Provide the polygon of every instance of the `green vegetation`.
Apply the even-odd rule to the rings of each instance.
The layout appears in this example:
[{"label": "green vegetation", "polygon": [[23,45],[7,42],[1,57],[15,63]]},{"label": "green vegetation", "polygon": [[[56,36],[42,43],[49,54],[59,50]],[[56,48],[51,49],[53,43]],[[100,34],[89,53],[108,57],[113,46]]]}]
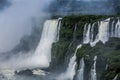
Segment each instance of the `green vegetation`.
[{"label": "green vegetation", "polygon": [[115,18],[119,16],[119,15],[114,16],[112,15],[85,15],[79,16],[81,15],[72,15],[70,16],[66,16],[62,19],[61,24],[62,22],[61,26],[60,35],[60,39],[68,40],[72,40],[73,36],[73,34],[75,26],[77,26],[77,29],[75,33],[76,33],[76,37],[77,39],[82,38],[83,34],[84,25],[87,23],[95,23],[93,22],[104,20],[110,17],[111,17]]},{"label": "green vegetation", "polygon": [[[91,23],[97,21],[95,20],[99,20],[99,18],[103,17],[101,16],[94,16],[90,15],[86,16],[77,16],[71,15],[73,16],[67,16],[62,19],[61,24],[60,34],[60,38],[59,42],[53,44],[52,51],[52,57],[53,61],[56,61],[51,63],[56,64],[60,64],[64,62],[64,61],[69,62],[65,60],[68,60],[66,59],[70,60],[69,59],[72,55],[75,51],[76,47],[80,42],[81,40],[82,42],[83,33],[83,29],[85,24],[87,23]],[[74,34],[75,25],[77,29],[76,30]],[[73,37],[75,33],[75,38],[76,38],[74,41]],[[67,56],[67,59],[66,58]]]},{"label": "green vegetation", "polygon": [[[120,46],[119,48],[120,43],[120,39],[110,39],[110,41],[105,44],[102,44],[101,42],[96,45],[95,47],[91,47],[88,45],[83,45],[83,47],[78,50],[77,53],[77,62],[79,62],[79,61],[83,56],[85,59],[86,64],[88,64],[88,61],[90,65],[87,66],[91,66],[92,62],[94,56],[97,55],[99,59],[100,57],[105,60],[98,63],[102,65],[105,64],[103,63],[108,64],[108,68],[107,71],[105,71],[104,75],[101,77],[101,74],[100,76],[101,72],[103,74],[103,72],[99,71],[98,70],[98,80],[99,80],[99,79],[102,80],[111,80],[118,74],[120,74]],[[97,66],[100,67],[102,66]],[[100,79],[100,77],[102,78]]]},{"label": "green vegetation", "polygon": [[[87,23],[93,23],[99,21],[104,20],[110,17],[114,19],[120,15],[115,16],[109,15],[110,16],[94,15],[86,15],[78,16],[72,15],[70,16],[66,16],[62,19],[61,23],[60,36],[60,40],[57,42],[53,44],[52,51],[52,58],[54,62],[50,63],[53,64],[61,65],[68,62],[70,58],[73,54],[75,52],[76,46],[82,42],[83,37],[84,25]],[[98,80],[112,80],[115,76],[115,75],[119,74],[118,78],[120,79],[120,39],[110,39],[110,41],[105,44],[104,44],[100,42],[94,47],[90,47],[90,45],[83,45],[82,48],[78,49],[77,54],[77,64],[78,62],[78,65],[80,60],[83,56],[85,61],[85,66],[86,64],[89,72],[91,67],[92,67],[94,55],[95,57],[97,54],[98,58],[99,64],[96,65],[98,66],[97,73],[98,73],[97,76]],[[105,70],[106,64],[108,64],[109,65],[107,70]],[[76,26],[76,30],[74,33],[75,26]],[[74,40],[73,37],[75,37],[76,38]],[[74,35],[75,33],[75,36]],[[78,66],[79,68],[79,65]]]}]

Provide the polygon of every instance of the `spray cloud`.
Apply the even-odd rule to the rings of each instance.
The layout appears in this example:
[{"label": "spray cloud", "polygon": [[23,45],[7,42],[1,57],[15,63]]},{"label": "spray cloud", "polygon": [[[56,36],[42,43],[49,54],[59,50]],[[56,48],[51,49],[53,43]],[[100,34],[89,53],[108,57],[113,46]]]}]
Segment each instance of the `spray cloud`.
[{"label": "spray cloud", "polygon": [[10,4],[8,7],[3,10],[0,11],[0,52],[3,52],[11,50],[14,46],[18,44],[20,40],[23,35],[28,34],[30,34],[32,26],[33,26],[32,21],[33,18],[36,19],[37,22],[38,20],[38,24],[43,18],[43,17],[48,16],[46,15],[48,14],[43,11],[46,6],[49,5],[49,4],[51,0],[8,0]]}]

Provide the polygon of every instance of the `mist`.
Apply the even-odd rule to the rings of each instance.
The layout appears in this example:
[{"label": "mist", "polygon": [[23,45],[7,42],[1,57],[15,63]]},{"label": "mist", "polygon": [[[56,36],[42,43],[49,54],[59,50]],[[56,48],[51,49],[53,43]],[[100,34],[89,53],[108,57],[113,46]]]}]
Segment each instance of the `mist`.
[{"label": "mist", "polygon": [[45,17],[47,17],[50,15],[43,10],[49,5],[51,0],[8,0],[7,2],[6,0],[6,5],[8,1],[11,4],[5,8],[4,9],[0,11],[0,52],[5,52],[10,50],[18,44],[21,38],[25,35],[29,35],[33,26],[34,26],[33,23],[33,19],[35,20],[38,25],[38,26],[42,26],[39,24],[41,20]]}]

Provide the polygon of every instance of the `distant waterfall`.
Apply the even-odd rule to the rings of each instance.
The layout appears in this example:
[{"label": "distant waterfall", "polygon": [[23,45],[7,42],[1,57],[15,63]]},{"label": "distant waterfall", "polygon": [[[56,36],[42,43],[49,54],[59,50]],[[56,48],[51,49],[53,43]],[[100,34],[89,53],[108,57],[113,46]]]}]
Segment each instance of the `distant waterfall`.
[{"label": "distant waterfall", "polygon": [[114,78],[113,80],[117,80],[118,76],[118,73]]},{"label": "distant waterfall", "polygon": [[91,70],[91,76],[90,80],[97,80],[96,69],[96,64],[97,56],[95,56],[94,59],[94,63]]},{"label": "distant waterfall", "polygon": [[55,41],[59,41],[60,32],[61,22],[62,18],[59,18],[58,20],[57,31],[57,40]]},{"label": "distant waterfall", "polygon": [[63,73],[56,79],[59,80],[73,80],[74,76],[76,71],[75,72],[76,62],[76,54],[78,49],[82,47],[82,45],[78,45],[73,56],[70,60],[68,67],[65,73]]},{"label": "distant waterfall", "polygon": [[91,27],[89,23],[88,27],[86,23],[84,29],[84,35],[83,33],[84,37],[83,40],[84,42],[82,43],[89,43],[90,41],[90,29]]},{"label": "distant waterfall", "polygon": [[[83,35],[83,43],[86,44],[90,43],[92,45],[90,46],[95,46],[97,42],[98,43],[100,41],[104,43],[108,41],[110,37],[113,37],[120,38],[120,21],[118,18],[117,22],[113,21],[112,22],[112,27],[110,27],[110,18],[107,19],[103,21],[98,21],[97,24],[97,26],[95,26],[96,23],[90,24],[86,25],[88,24],[85,24]],[[95,32],[96,33],[98,34],[96,36]],[[95,31],[97,30],[98,32]],[[96,28],[97,27],[99,28]]]},{"label": "distant waterfall", "polygon": [[80,62],[79,70],[78,71],[77,76],[77,80],[84,80],[84,70],[85,66],[84,59],[83,57]]},{"label": "distant waterfall", "polygon": [[58,35],[59,28],[58,27],[58,21],[60,20],[47,20],[44,25],[41,38],[38,46],[35,52],[34,57],[35,57],[37,62],[39,63],[37,64],[42,64],[46,66],[44,67],[48,67],[49,65],[50,60],[51,62],[51,52],[52,44],[54,41],[55,43],[58,38],[57,34]]}]

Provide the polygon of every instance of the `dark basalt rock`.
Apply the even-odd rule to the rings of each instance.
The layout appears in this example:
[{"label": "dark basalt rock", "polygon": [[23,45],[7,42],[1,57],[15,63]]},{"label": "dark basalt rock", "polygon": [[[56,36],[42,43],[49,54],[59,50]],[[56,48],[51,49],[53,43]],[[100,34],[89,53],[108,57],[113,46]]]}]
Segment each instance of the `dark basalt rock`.
[{"label": "dark basalt rock", "polygon": [[34,74],[33,73],[32,70],[26,69],[28,70],[24,70],[19,72],[16,71],[15,73],[18,75],[26,75],[30,76]]}]

